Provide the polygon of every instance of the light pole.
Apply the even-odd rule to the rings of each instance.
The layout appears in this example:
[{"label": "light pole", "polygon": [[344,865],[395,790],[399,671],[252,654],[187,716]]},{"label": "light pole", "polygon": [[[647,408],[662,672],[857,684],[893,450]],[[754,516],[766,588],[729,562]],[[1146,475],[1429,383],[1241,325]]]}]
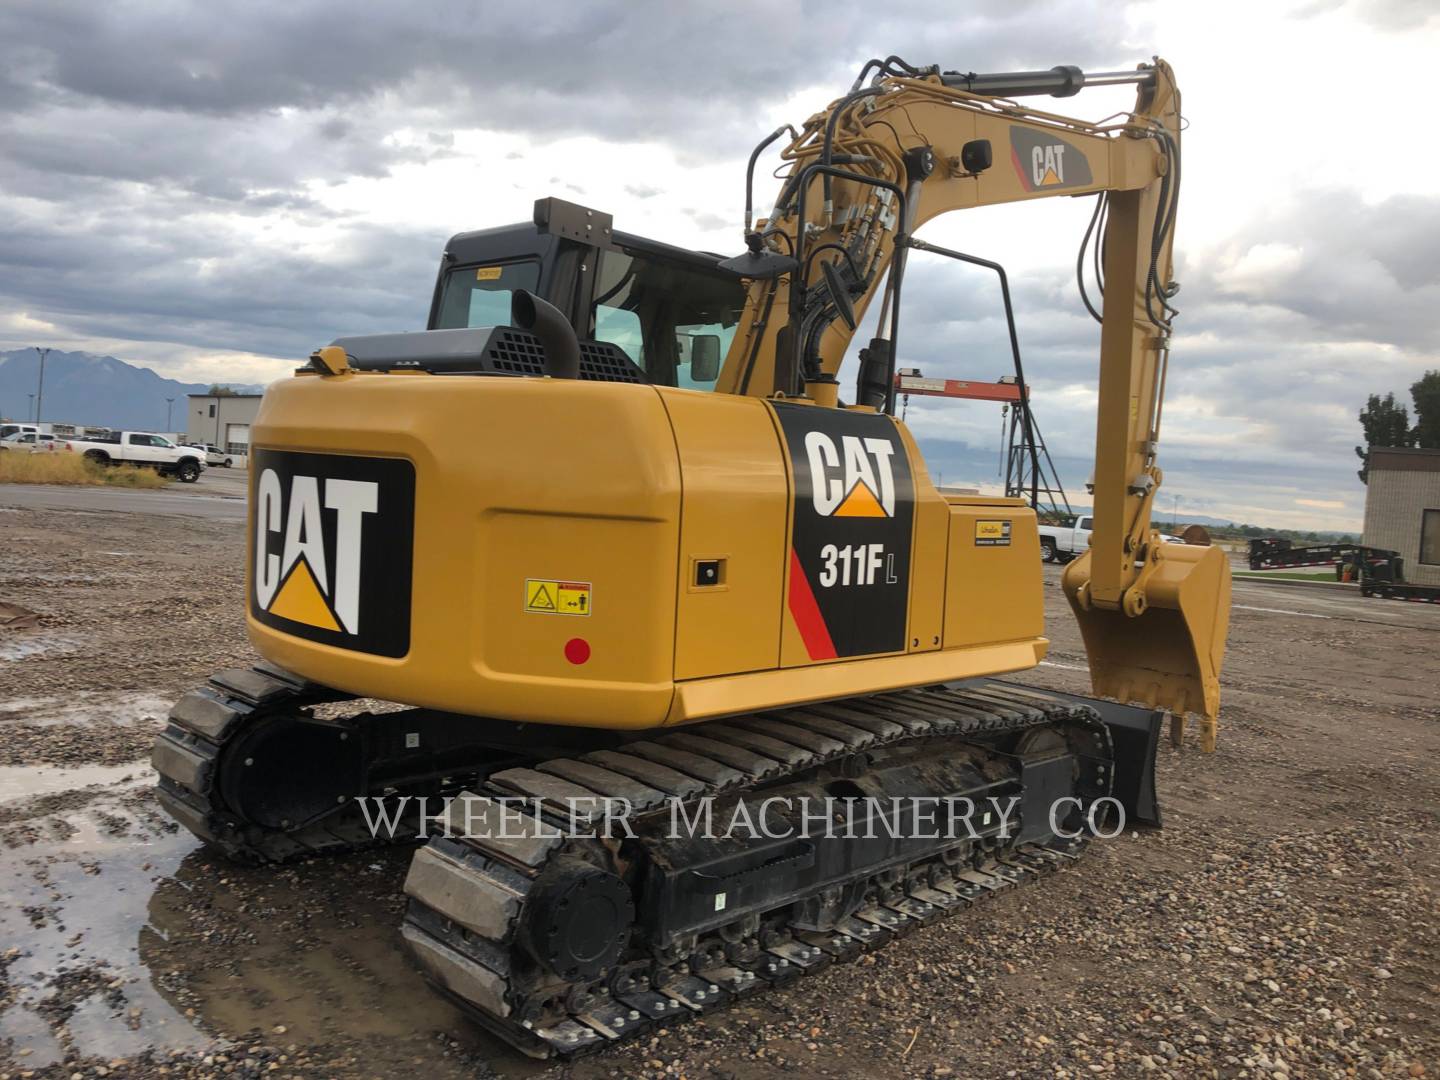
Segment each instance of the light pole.
[{"label": "light pole", "polygon": [[35,424],[39,424],[43,408],[43,381],[45,361],[50,348],[34,347],[39,355],[40,360],[39,375],[35,413]]},{"label": "light pole", "polygon": [[166,398],[167,406],[167,417],[165,431],[167,435],[170,433],[171,413],[174,397]]},{"label": "light pole", "polygon": [[35,394],[28,394],[28,404],[26,417],[33,422],[34,416],[34,412]]}]

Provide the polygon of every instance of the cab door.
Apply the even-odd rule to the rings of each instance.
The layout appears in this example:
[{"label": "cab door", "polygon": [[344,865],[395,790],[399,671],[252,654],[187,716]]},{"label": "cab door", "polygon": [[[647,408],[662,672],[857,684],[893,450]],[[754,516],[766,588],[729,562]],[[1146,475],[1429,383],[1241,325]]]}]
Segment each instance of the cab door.
[{"label": "cab door", "polygon": [[148,464],[154,463],[160,459],[161,452],[150,435],[143,434],[130,434],[125,437],[128,452],[125,456],[131,460]]}]

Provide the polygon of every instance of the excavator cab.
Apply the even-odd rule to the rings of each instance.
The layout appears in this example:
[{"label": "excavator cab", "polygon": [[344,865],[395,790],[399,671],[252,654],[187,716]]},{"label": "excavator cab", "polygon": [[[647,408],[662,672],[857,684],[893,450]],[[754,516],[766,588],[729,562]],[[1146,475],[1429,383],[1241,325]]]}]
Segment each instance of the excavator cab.
[{"label": "excavator cab", "polygon": [[639,368],[646,383],[700,390],[715,389],[721,362],[733,339],[745,305],[745,284],[734,274],[717,268],[721,257],[683,249],[613,229],[609,215],[554,198],[536,202],[534,223],[457,234],[447,243],[434,292],[427,329],[433,331],[510,325],[512,300],[517,290],[526,290],[561,309],[580,339],[614,345]]}]

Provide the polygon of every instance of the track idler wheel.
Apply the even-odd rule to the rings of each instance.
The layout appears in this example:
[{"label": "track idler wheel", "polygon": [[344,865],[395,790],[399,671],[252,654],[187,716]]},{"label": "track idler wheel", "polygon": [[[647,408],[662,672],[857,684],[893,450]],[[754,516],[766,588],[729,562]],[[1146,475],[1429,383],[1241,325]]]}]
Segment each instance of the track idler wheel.
[{"label": "track idler wheel", "polygon": [[332,813],[365,790],[364,752],[360,736],[344,728],[299,714],[268,718],[227,746],[221,762],[220,789],[226,803],[243,819],[267,829],[290,830]]},{"label": "track idler wheel", "polygon": [[586,981],[601,977],[613,967],[625,948],[635,916],[635,906],[628,887],[618,876],[578,859],[562,858],[548,871],[533,900],[526,904],[526,928],[529,950],[546,969],[568,982]]}]

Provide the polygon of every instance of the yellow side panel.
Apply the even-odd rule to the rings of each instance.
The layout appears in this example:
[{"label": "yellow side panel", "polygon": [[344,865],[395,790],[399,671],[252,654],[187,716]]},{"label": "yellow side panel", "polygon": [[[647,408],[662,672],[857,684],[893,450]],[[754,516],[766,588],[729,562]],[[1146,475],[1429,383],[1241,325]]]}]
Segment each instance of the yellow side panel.
[{"label": "yellow side panel", "polygon": [[[675,635],[675,680],[682,680],[775,668],[778,663],[790,495],[780,445],[770,414],[760,399],[665,388],[658,391],[672,421],[683,479]],[[718,562],[718,583],[697,585],[697,563]]]},{"label": "yellow side panel", "polygon": [[[513,706],[502,702],[495,708],[506,713],[528,711],[526,697],[539,688],[576,697],[568,712],[584,710],[583,696],[594,683],[617,685],[626,682],[663,686],[669,679],[674,594],[654,587],[662,571],[674,572],[673,523],[611,517],[570,517],[559,511],[552,513],[495,510],[482,516],[475,533],[475,551],[484,553],[477,566],[479,581],[474,596],[472,651],[475,669],[495,687],[512,687],[517,695]],[[560,613],[558,591],[549,585],[588,584],[590,615]],[[566,645],[579,638],[590,649],[582,664],[571,661]]]},{"label": "yellow side panel", "polygon": [[998,499],[988,505],[970,498],[950,504],[949,550],[943,644],[946,649],[1038,638],[1043,632],[1043,578],[1035,513],[1020,500]]},{"label": "yellow side panel", "polygon": [[[657,392],[650,386],[527,378],[459,378],[366,374],[284,380],[268,389],[251,437],[258,447],[333,455],[405,458],[415,469],[410,646],[407,655],[394,659],[318,644],[247,619],[250,638],[261,655],[310,679],[361,695],[496,719],[621,728],[652,727],[663,722],[671,707],[681,484],[671,425]],[[537,580],[588,586],[565,594],[587,597],[588,614],[576,616],[526,609]]]},{"label": "yellow side panel", "polygon": [[915,492],[915,518],[910,570],[911,578],[908,617],[909,652],[920,652],[939,649],[942,643],[946,593],[946,568],[948,552],[950,509],[929,478],[925,463],[908,429],[900,424],[899,429],[910,460]]}]

